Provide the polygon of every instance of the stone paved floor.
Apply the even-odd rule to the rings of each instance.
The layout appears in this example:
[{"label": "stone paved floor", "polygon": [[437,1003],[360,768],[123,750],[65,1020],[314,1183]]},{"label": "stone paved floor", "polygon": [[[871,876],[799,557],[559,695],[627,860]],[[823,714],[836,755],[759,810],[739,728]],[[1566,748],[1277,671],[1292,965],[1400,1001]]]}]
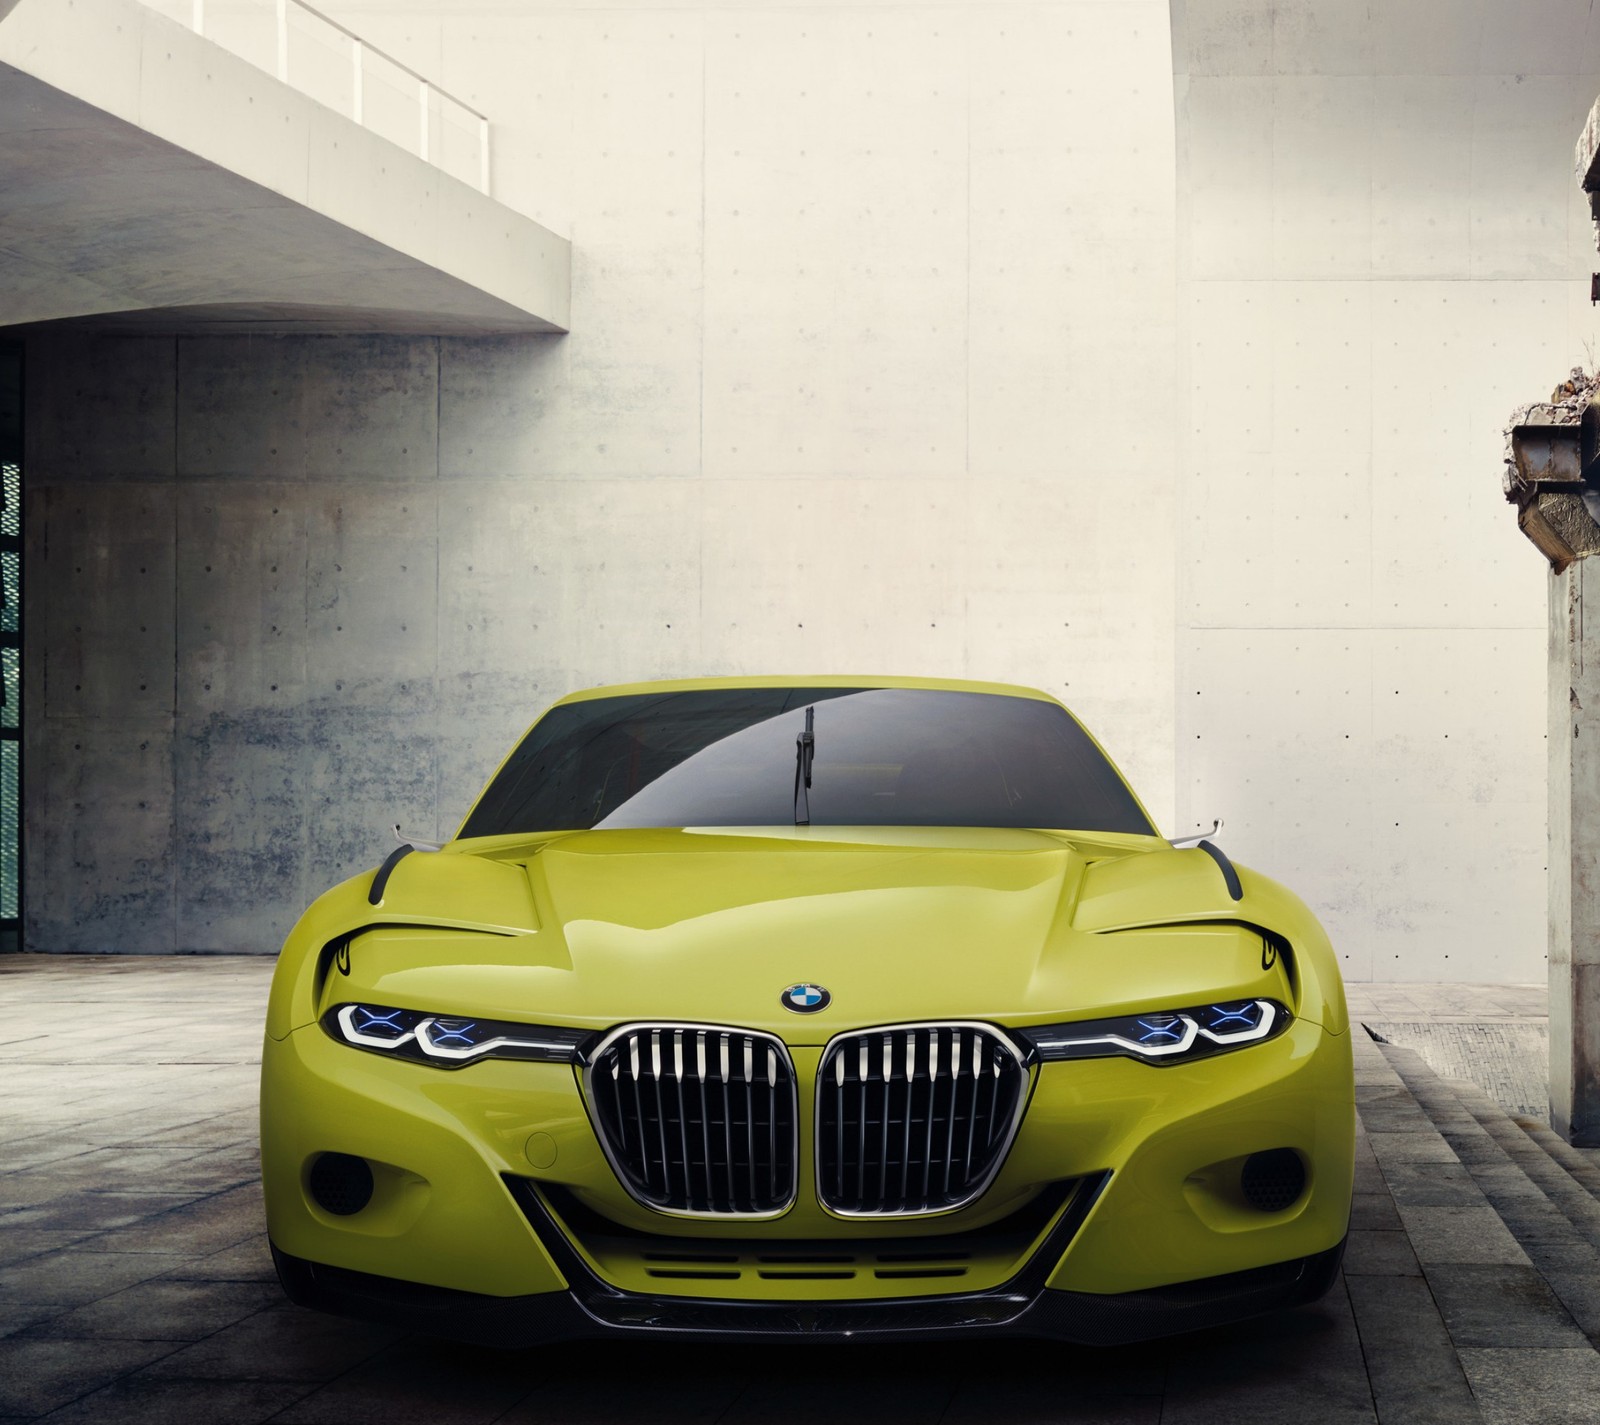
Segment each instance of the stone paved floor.
[{"label": "stone paved floor", "polygon": [[[59,1422],[287,1422],[592,1425],[608,1422],[943,1422],[1115,1422],[1119,1425],[1205,1425],[1216,1423],[1593,1421],[1600,1417],[1600,1359],[1568,1310],[1527,1274],[1537,1274],[1376,1045],[1356,1035],[1364,1119],[1352,1239],[1344,1278],[1321,1304],[1289,1314],[1150,1346],[1095,1352],[1028,1343],[839,1349],[580,1346],[507,1355],[448,1345],[300,1311],[281,1299],[266,1252],[254,1151],[257,1047],[270,960],[1,957],[0,982],[0,1425],[41,1418]],[[1461,987],[1417,987],[1362,1008],[1407,1021],[1469,1013],[1486,1001]]]},{"label": "stone paved floor", "polygon": [[1417,1051],[1434,1072],[1446,1078],[1470,1080],[1509,1111],[1543,1119],[1548,1115],[1548,993],[1546,985],[1507,986],[1383,984],[1348,986],[1352,1015],[1386,1042]]}]

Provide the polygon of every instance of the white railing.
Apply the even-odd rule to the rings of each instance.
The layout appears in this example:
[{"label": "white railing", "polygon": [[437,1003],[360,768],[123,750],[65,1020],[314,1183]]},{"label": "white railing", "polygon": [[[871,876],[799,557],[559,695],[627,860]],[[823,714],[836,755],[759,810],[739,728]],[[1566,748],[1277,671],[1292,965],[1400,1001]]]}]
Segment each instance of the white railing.
[{"label": "white railing", "polygon": [[[415,151],[422,159],[491,193],[490,128],[488,117],[302,0],[191,0],[187,20],[194,30],[329,106],[347,112],[355,122]],[[177,18],[184,18],[176,0],[145,0]]]}]

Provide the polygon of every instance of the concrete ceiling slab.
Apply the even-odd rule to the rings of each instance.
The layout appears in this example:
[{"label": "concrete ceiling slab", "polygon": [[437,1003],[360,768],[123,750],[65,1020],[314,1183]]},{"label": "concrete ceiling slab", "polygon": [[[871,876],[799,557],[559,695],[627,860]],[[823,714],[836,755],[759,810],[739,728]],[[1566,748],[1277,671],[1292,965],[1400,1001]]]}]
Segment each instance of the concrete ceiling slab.
[{"label": "concrete ceiling slab", "polygon": [[570,243],[133,0],[19,0],[0,2],[0,327],[73,320],[144,330],[387,331],[422,333],[558,332],[567,329],[570,298]]}]

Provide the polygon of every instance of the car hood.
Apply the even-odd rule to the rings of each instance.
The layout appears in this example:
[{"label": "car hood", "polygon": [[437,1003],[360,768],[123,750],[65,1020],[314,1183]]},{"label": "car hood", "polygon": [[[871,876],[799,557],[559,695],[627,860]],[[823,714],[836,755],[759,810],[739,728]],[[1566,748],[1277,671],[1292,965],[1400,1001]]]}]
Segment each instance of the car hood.
[{"label": "car hood", "polygon": [[[320,1003],[359,997],[439,1012],[603,1028],[634,1019],[736,1024],[767,1029],[795,1044],[820,1043],[842,1030],[917,1019],[983,1019],[1022,1025],[1264,993],[1287,997],[1286,969],[1242,920],[1213,861],[1202,852],[1178,852],[1153,838],[1085,838],[1044,832],[978,829],[762,828],[600,831],[570,834],[514,854],[410,856],[396,868],[370,927],[352,942],[348,972],[331,974]],[[825,986],[832,1003],[804,1016],[782,1007],[779,994],[797,981]]]}]

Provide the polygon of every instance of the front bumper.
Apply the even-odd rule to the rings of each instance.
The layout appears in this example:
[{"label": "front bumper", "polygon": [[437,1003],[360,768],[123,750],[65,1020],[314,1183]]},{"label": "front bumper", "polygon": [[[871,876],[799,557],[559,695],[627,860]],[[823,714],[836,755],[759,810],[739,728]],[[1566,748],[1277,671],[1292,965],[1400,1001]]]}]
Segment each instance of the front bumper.
[{"label": "front bumper", "polygon": [[1107,1346],[1221,1325],[1316,1300],[1336,1279],[1345,1241],[1312,1257],[1161,1288],[1112,1296],[1050,1289],[1043,1282],[1092,1209],[1106,1181],[1081,1184],[1032,1259],[1017,1276],[994,1291],[858,1302],[734,1302],[623,1292],[591,1272],[528,1181],[507,1181],[538,1237],[567,1277],[569,1290],[502,1298],[429,1286],[306,1262],[273,1248],[275,1266],[287,1294],[298,1304],[475,1344],[511,1349],[582,1338],[671,1337],[713,1343],[800,1340],[822,1343],[887,1342],[947,1336],[1037,1337],[1084,1345]]},{"label": "front bumper", "polygon": [[1171,1286],[1111,1296],[1043,1288],[864,1303],[742,1303],[621,1293],[586,1272],[575,1272],[572,1290],[515,1297],[496,1297],[432,1287],[307,1262],[273,1249],[275,1265],[287,1295],[299,1305],[477,1345],[511,1350],[575,1339],[676,1339],[711,1344],[791,1341],[833,1344],[930,1340],[945,1337],[1034,1337],[1087,1346],[1110,1346],[1220,1326],[1315,1301],[1336,1281],[1344,1240],[1313,1257]]},{"label": "front bumper", "polygon": [[[492,1061],[450,1074],[347,1049],[313,1025],[267,1043],[263,1061],[262,1150],[269,1230],[286,1288],[296,1301],[458,1337],[506,1344],[649,1331],[716,1337],[898,1338],[957,1331],[1109,1342],[1211,1325],[1314,1298],[1332,1281],[1348,1223],[1355,1125],[1348,1039],[1301,1020],[1277,1040],[1180,1068],[1157,1068],[1123,1059],[1050,1064],[1037,1070],[1027,1114],[1003,1170],[982,1200],[947,1219],[858,1224],[830,1217],[805,1199],[776,1221],[684,1224],[654,1217],[625,1197],[596,1143],[570,1067]],[[1072,1181],[1081,1187],[1026,1253],[953,1281],[770,1281],[754,1270],[727,1282],[656,1280],[643,1248],[688,1234],[784,1244],[978,1231]],[[1308,1168],[1307,1192],[1290,1210],[1263,1215],[1238,1201],[1236,1164],[1247,1154],[1288,1145]],[[323,1151],[356,1154],[374,1167],[373,1204],[353,1217],[332,1217],[315,1205],[305,1187],[310,1164]],[[543,1190],[565,1193],[642,1241],[636,1266],[591,1251],[543,1208]],[[804,1079],[806,1050],[794,1051]]]}]

